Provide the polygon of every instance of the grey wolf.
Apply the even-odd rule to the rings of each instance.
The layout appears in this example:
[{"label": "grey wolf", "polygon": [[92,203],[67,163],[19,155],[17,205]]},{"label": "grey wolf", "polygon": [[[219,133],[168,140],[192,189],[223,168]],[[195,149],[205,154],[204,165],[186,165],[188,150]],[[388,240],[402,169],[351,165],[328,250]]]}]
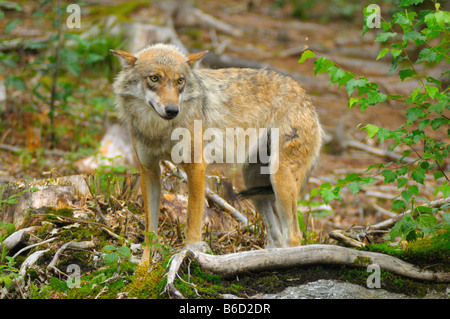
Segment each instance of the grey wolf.
[{"label": "grey wolf", "polygon": [[[198,63],[207,51],[185,55],[176,46],[164,44],[153,44],[135,53],[111,50],[119,59],[123,67],[113,84],[118,117],[130,130],[135,150],[141,166],[141,184],[145,209],[145,231],[157,233],[161,186],[159,161],[171,159],[172,149],[178,142],[170,138],[172,132],[180,127],[191,133],[191,145],[197,145],[203,151],[204,139],[194,138],[194,122],[201,121],[203,132],[210,127],[225,133],[227,128],[237,128],[245,130],[252,128],[278,129],[277,142],[273,144],[270,136],[266,140],[271,160],[267,163],[248,161],[242,165],[244,181],[247,189],[242,195],[250,197],[266,228],[267,234],[267,247],[286,247],[300,245],[301,239],[297,216],[297,200],[319,156],[323,135],[316,112],[311,100],[298,83],[291,78],[266,69],[214,69],[202,68]],[[190,154],[191,160],[179,164],[186,172],[188,179],[188,213],[185,234],[187,244],[201,241],[201,224],[204,206],[205,190],[205,171],[207,164],[201,151],[195,155],[193,149]],[[269,174],[264,174],[261,169],[263,165],[278,167]],[[144,249],[143,261],[148,261],[149,251]],[[274,153],[273,145],[279,148]]]}]

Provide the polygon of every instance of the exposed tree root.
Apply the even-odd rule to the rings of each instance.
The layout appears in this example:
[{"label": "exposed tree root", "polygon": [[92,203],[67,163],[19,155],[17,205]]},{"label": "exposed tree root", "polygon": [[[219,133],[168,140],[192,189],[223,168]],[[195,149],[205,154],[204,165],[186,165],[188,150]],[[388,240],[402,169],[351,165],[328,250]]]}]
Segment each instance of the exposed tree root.
[{"label": "exposed tree root", "polygon": [[341,265],[361,267],[366,267],[371,264],[376,264],[382,269],[403,276],[419,280],[438,282],[450,282],[450,273],[439,273],[428,271],[394,257],[380,253],[361,251],[338,246],[316,244],[289,248],[280,248],[251,251],[222,255],[211,255],[203,252],[205,246],[188,246],[173,257],[167,276],[166,292],[172,297],[179,298],[184,298],[174,285],[179,269],[186,258],[196,261],[200,267],[217,275],[228,276],[246,272],[256,272],[312,265]]}]

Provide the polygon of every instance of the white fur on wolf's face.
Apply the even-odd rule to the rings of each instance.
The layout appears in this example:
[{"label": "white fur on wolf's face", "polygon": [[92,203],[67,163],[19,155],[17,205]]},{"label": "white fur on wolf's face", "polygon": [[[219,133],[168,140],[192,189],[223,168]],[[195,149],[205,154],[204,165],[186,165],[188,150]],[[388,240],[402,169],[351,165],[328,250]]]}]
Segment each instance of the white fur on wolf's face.
[{"label": "white fur on wolf's face", "polygon": [[162,118],[168,120],[175,118],[180,111],[180,97],[185,87],[186,69],[173,67],[174,68],[168,69],[154,67],[145,78],[144,92],[145,100],[158,114]]},{"label": "white fur on wolf's face", "polygon": [[145,90],[144,94],[146,102],[156,111],[161,118],[166,119],[170,119],[167,115],[165,111],[165,107],[163,103],[161,101],[159,97],[156,93],[152,91],[147,88],[143,89]]}]

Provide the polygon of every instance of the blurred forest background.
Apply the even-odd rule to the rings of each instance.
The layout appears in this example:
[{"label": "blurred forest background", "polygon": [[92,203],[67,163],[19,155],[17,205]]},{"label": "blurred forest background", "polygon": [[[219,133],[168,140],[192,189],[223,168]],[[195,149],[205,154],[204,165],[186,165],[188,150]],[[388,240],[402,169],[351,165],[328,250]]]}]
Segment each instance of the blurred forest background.
[{"label": "blurred forest background", "polygon": [[[138,172],[128,135],[118,126],[114,113],[112,81],[121,67],[109,49],[118,49],[133,52],[153,42],[174,42],[189,52],[210,50],[203,62],[206,67],[267,67],[292,76],[309,92],[318,111],[321,122],[329,137],[309,184],[309,190],[328,182],[332,184],[352,173],[378,176],[382,180],[367,187],[356,195],[349,189],[342,189],[340,201],[305,200],[300,202],[300,220],[306,243],[329,243],[329,231],[359,225],[364,226],[397,216],[390,207],[402,191],[399,187],[383,183],[381,171],[366,171],[371,164],[392,162],[395,156],[388,152],[389,143],[381,144],[374,139],[370,139],[361,127],[370,124],[393,130],[406,122],[405,104],[390,98],[363,112],[356,108],[347,109],[349,97],[344,87],[331,83],[327,74],[314,74],[314,59],[298,64],[305,46],[331,60],[344,69],[374,81],[385,94],[406,96],[417,87],[417,80],[399,81],[398,70],[391,71],[392,54],[376,61],[385,44],[375,41],[382,30],[370,29],[362,36],[364,7],[378,1],[314,0],[146,1],[97,0],[87,1],[2,1],[0,8],[0,188],[3,192],[0,203],[0,209],[11,209],[19,198],[8,191],[9,184],[26,192],[26,185],[58,185],[57,177],[82,176],[77,191],[91,198],[86,201],[70,198],[67,206],[80,216],[104,215],[108,224],[131,241],[141,242],[139,226],[131,224],[142,219],[142,203],[139,197]],[[209,202],[205,219],[205,236],[210,239],[216,253],[264,247],[264,237],[238,230],[235,223],[214,203]],[[182,243],[182,231],[186,202],[182,183],[165,170],[165,192],[162,202],[162,226],[171,248]],[[218,193],[245,214],[251,222],[262,227],[249,202],[236,202],[231,188],[242,189],[239,172],[233,169],[224,170],[212,168],[209,173],[208,184]],[[417,66],[419,71],[437,78],[448,69],[444,59],[441,63]],[[435,186],[443,183],[432,178],[419,186],[421,195],[426,201],[435,199]],[[401,0],[386,0],[378,3],[383,16],[389,17],[398,10]],[[434,138],[449,145],[447,130],[433,130]],[[435,1],[425,1],[413,10],[434,10]],[[423,46],[407,51],[416,60]],[[64,209],[65,194],[55,207]],[[443,171],[448,173],[449,160],[444,158]],[[448,76],[442,79],[442,90],[448,86]],[[41,208],[32,206],[31,211],[38,214]],[[84,182],[89,186],[88,191],[81,186]],[[128,227],[135,227],[128,234]],[[403,149],[397,149],[401,157]]]}]

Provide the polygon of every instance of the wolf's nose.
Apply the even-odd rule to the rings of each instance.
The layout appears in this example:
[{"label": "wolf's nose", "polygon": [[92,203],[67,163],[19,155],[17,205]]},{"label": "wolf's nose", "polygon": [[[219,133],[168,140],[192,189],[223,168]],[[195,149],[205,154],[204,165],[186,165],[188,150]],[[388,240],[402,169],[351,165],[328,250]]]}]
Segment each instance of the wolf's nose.
[{"label": "wolf's nose", "polygon": [[173,118],[179,113],[179,110],[178,106],[174,105],[170,105],[165,108],[165,112],[168,117]]}]

